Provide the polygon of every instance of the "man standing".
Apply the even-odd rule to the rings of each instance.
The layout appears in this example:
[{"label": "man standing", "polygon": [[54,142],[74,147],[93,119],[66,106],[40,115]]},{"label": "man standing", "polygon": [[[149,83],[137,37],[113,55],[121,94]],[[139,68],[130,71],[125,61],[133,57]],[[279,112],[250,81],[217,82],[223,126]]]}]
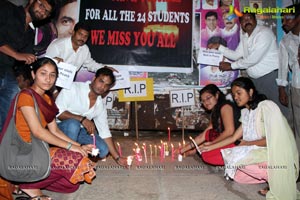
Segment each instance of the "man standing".
[{"label": "man standing", "polygon": [[119,155],[114,145],[108,125],[106,108],[102,100],[101,95],[105,94],[115,83],[115,78],[112,70],[105,66],[104,68],[98,69],[92,81],[84,82],[74,82],[69,90],[65,89],[62,89],[56,100],[57,107],[59,108],[59,113],[57,116],[60,121],[58,124],[59,127],[67,136],[81,144],[93,144],[94,142],[92,135],[95,136],[96,147],[100,150],[99,157],[101,158],[105,157],[109,150],[109,152],[119,165],[126,166],[127,160]]},{"label": "man standing", "polygon": [[276,85],[276,79],[278,75],[278,68],[279,64],[278,59],[278,50],[276,42],[276,38],[272,31],[268,28],[264,26],[257,25],[257,21],[254,13],[243,13],[243,17],[240,17],[240,22],[242,30],[240,36],[240,43],[234,51],[227,48],[219,44],[212,44],[207,47],[217,49],[222,52],[224,56],[230,59],[236,61],[232,63],[226,62],[221,62],[219,67],[221,71],[226,71],[240,69],[246,69],[248,75],[254,83],[256,88],[258,88],[259,92],[265,94],[267,98],[273,101],[278,105],[285,116],[288,117],[288,108],[280,104],[278,97],[278,89]]},{"label": "man standing", "polygon": [[291,107],[292,109],[294,130],[298,151],[300,151],[300,4],[299,4],[286,7],[289,8],[295,7],[295,13],[284,14],[282,20],[282,27],[288,34],[284,35],[280,43],[279,50],[279,71],[278,75],[277,84],[279,88],[279,99],[282,104],[288,106],[288,96],[286,92],[286,88],[288,85],[288,72],[291,71],[292,73],[291,88]]},{"label": "man standing", "polygon": [[19,90],[18,83],[14,74],[14,67],[18,65],[30,64],[36,60],[36,57],[33,52],[34,38],[35,34],[31,22],[43,20],[50,16],[54,5],[54,0],[30,0],[28,4],[25,7],[17,6],[6,0],[2,0],[0,3],[0,130],[1,132],[9,107],[10,103],[15,95]]},{"label": "man standing", "polygon": [[47,49],[46,54],[48,56],[55,59],[59,62],[64,62],[76,66],[78,71],[82,66],[87,67],[89,71],[95,72],[98,68],[104,67],[99,63],[92,59],[89,47],[85,44],[89,37],[90,33],[90,28],[86,23],[79,22],[75,25],[73,33],[71,37],[59,38],[51,42],[51,43]]}]

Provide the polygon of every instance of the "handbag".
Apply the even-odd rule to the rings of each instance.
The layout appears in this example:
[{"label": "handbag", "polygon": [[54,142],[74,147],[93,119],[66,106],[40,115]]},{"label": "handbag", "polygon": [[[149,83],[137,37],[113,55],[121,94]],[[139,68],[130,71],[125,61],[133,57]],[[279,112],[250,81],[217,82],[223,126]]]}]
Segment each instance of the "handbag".
[{"label": "handbag", "polygon": [[[0,146],[0,176],[10,181],[19,182],[33,182],[38,181],[44,179],[49,176],[51,169],[50,171],[51,160],[49,150],[49,145],[45,142],[37,138],[31,133],[31,143],[28,143],[23,140],[18,133],[15,123],[16,107],[18,100],[19,92],[16,97],[14,103],[13,114],[10,119],[9,124],[6,130],[1,134],[4,134]],[[35,98],[29,89],[34,101],[34,107],[40,121],[37,103]]]}]

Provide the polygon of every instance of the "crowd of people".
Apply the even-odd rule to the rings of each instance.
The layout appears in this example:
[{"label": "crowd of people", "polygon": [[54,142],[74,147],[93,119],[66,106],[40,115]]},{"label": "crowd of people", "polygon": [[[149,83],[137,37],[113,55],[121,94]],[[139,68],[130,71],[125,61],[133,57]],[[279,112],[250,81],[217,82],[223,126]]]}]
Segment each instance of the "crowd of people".
[{"label": "crowd of people", "polygon": [[[50,177],[33,183],[19,183],[18,187],[29,196],[28,199],[52,199],[42,193],[41,188],[57,192],[75,192],[82,181],[91,182],[95,175],[94,164],[87,156],[93,152],[93,140],[99,152],[98,157],[103,158],[110,154],[120,166],[127,166],[127,160],[117,152],[107,121],[107,112],[102,99],[115,84],[114,69],[100,64],[93,60],[86,42],[90,35],[90,29],[86,24],[79,22],[75,25],[74,18],[66,18],[63,13],[54,15],[57,23],[70,20],[65,36],[57,24],[58,38],[50,43],[46,51],[47,57],[37,58],[34,51],[34,32],[32,24],[48,19],[52,16],[56,7],[54,0],[30,0],[25,7],[17,6],[5,0],[0,2],[0,131],[4,132],[6,128],[5,120],[10,120],[9,106],[14,100],[15,95],[19,93],[16,116],[16,128],[22,139],[30,144],[30,134],[51,145],[50,156],[52,160]],[[246,69],[248,77],[240,77],[231,82],[231,92],[234,102],[227,100],[223,92],[214,84],[207,85],[200,90],[200,101],[202,105],[211,116],[209,126],[194,139],[201,150],[201,156],[204,162],[211,165],[221,166],[225,165],[225,175],[236,182],[248,184],[268,182],[268,187],[258,191],[268,199],[292,200],[300,197],[296,184],[299,172],[300,123],[299,119],[300,71],[299,65],[300,39],[300,7],[297,3],[295,13],[282,13],[283,28],[286,33],[281,41],[278,49],[275,36],[269,28],[257,24],[256,17],[253,13],[243,13],[239,20],[241,25],[241,36],[239,44],[235,50],[230,49],[217,42],[208,44],[208,48],[220,50],[231,62],[221,61],[219,68],[222,72],[240,69]],[[75,65],[78,71],[83,65],[95,73],[95,77],[89,82],[73,82],[70,89],[62,89],[56,93],[55,83],[59,74],[57,65],[60,61]],[[209,11],[205,17],[207,24],[207,31],[216,25],[217,14]],[[175,151],[179,154],[195,154],[195,145],[191,143]],[[218,31],[221,35],[235,27],[236,21],[229,23],[225,13],[223,17],[226,27]],[[63,171],[58,169],[65,160],[72,161],[71,170]],[[32,93],[37,101],[40,119],[35,111]],[[75,7],[78,1],[71,1],[66,5]],[[287,76],[290,71],[293,75],[291,79]],[[30,66],[29,70],[24,70],[25,66]]]}]

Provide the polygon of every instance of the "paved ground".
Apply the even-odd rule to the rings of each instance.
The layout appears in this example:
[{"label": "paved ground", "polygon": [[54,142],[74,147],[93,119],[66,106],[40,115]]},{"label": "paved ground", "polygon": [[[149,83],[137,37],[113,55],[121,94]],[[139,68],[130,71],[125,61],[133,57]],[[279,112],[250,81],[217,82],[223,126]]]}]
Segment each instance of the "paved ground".
[{"label": "paved ground", "polygon": [[[45,191],[46,194],[51,195],[52,198],[58,200],[116,200],[206,200],[261,200],[265,198],[257,194],[258,190],[266,186],[266,184],[254,185],[246,185],[238,184],[232,181],[227,181],[223,176],[225,170],[221,167],[215,167],[204,164],[198,155],[183,158],[182,163],[168,156],[164,159],[160,159],[159,150],[157,147],[157,156],[155,156],[154,145],[160,145],[161,140],[166,142],[168,139],[164,133],[145,133],[141,134],[138,141],[133,133],[129,137],[125,137],[119,132],[114,134],[115,142],[119,142],[123,155],[127,156],[133,154],[132,149],[136,147],[135,143],[138,143],[141,148],[144,142],[147,146],[147,164],[142,153],[143,159],[139,164],[135,159],[130,169],[125,169],[117,165],[113,159],[109,157],[104,161],[98,161],[97,166],[97,176],[91,185],[87,184],[82,184],[79,190],[72,194],[61,194]],[[181,140],[181,132],[171,136],[171,142],[176,148]],[[150,143],[152,146],[152,158],[150,154]],[[186,134],[187,142],[189,135],[195,136],[195,134]]]}]

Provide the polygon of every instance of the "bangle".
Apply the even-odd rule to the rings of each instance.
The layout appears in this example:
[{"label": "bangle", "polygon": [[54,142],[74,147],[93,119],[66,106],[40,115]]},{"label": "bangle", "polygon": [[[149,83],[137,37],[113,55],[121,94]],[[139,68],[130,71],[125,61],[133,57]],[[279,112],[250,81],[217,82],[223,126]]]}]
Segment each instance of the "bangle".
[{"label": "bangle", "polygon": [[86,118],[85,116],[81,118],[83,119],[80,120],[81,125],[83,122]]},{"label": "bangle", "polygon": [[72,144],[73,143],[69,142],[66,148],[68,150],[70,150],[71,146],[72,148]]},{"label": "bangle", "polygon": [[116,163],[117,162],[120,160],[120,156],[118,155],[115,159]]}]

